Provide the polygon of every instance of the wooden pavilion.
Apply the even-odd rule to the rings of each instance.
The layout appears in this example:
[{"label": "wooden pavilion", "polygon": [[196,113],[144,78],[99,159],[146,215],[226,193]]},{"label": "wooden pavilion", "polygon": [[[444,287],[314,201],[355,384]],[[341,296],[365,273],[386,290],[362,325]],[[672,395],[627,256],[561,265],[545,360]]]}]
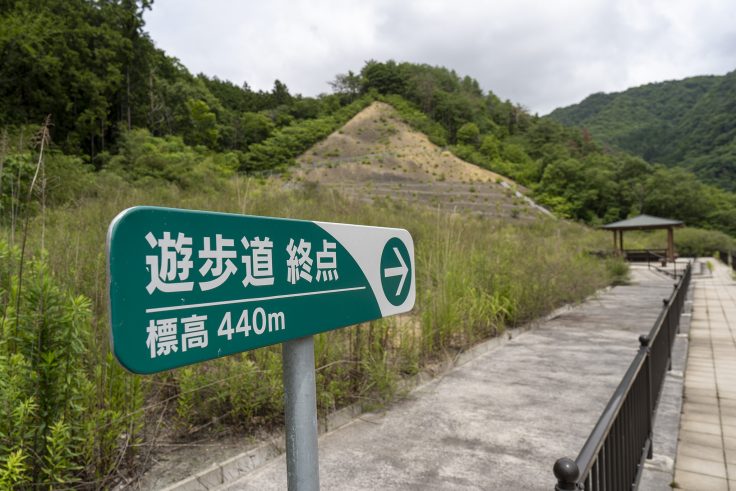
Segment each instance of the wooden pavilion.
[{"label": "wooden pavilion", "polygon": [[666,257],[668,261],[674,261],[675,257],[674,244],[674,234],[673,229],[676,227],[683,227],[684,223],[682,221],[667,219],[643,214],[636,217],[611,223],[603,226],[601,228],[613,231],[614,251],[621,255],[625,255],[623,235],[625,230],[642,230],[667,229],[667,240]]}]

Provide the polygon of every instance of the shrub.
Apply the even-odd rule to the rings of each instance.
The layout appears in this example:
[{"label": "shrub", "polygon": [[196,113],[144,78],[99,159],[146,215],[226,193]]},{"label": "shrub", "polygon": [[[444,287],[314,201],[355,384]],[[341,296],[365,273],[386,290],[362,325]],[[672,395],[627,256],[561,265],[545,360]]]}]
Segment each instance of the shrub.
[{"label": "shrub", "polygon": [[680,256],[694,257],[701,256],[712,256],[718,251],[730,251],[736,249],[736,241],[728,235],[719,231],[700,229],[690,227],[675,231],[675,244],[677,251]]},{"label": "shrub", "polygon": [[276,130],[266,139],[250,146],[247,152],[240,157],[240,169],[249,172],[261,172],[274,169],[281,170],[295,163],[295,158],[336,130],[368,105],[372,100],[369,96],[364,96],[330,115],[314,119],[300,121]]},{"label": "shrub", "polygon": [[[49,270],[45,254],[40,254],[24,265],[22,276],[19,251],[0,241],[0,304],[2,308],[0,331],[0,482],[8,483],[13,487],[23,487],[32,482],[53,488],[68,487],[79,481],[106,475],[118,460],[120,435],[140,427],[134,420],[129,419],[112,424],[100,418],[109,399],[98,400],[98,389],[90,360],[92,311],[89,299],[83,296],[75,296],[60,286]],[[95,453],[95,446],[105,441],[102,425],[114,433],[116,455],[110,452],[103,456]]]},{"label": "shrub", "polygon": [[404,121],[416,130],[426,134],[429,140],[436,145],[443,147],[446,146],[448,141],[447,132],[442,125],[432,120],[407,100],[397,95],[389,95],[385,96],[380,96],[379,100],[388,103],[396,109]]},{"label": "shrub", "polygon": [[223,179],[232,175],[239,165],[239,160],[236,152],[220,153],[213,153],[203,147],[193,147],[186,145],[180,136],[153,137],[146,129],[135,129],[126,132],[121,136],[119,153],[111,158],[104,168],[125,178],[126,181],[146,185],[152,182],[172,182],[184,189],[206,186],[210,188],[217,187]]}]

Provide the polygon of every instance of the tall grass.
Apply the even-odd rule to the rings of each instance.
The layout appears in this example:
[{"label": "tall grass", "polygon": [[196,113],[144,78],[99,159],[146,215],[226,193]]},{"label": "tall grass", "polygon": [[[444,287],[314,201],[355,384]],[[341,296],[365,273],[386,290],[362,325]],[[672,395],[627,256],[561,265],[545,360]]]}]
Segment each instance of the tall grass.
[{"label": "tall grass", "polygon": [[[356,401],[378,405],[393,398],[401,376],[413,374],[426,365],[547,312],[563,303],[577,301],[611,281],[604,263],[586,254],[585,249],[606,247],[607,236],[573,224],[549,220],[518,224],[444,213],[387,200],[370,206],[348,200],[334,191],[277,180],[265,180],[240,176],[211,180],[183,191],[177,186],[156,181],[133,185],[113,173],[101,172],[89,180],[89,186],[74,199],[55,206],[31,221],[27,237],[28,254],[43,259],[47,273],[63,290],[89,299],[88,333],[84,339],[84,363],[77,375],[87,381],[86,410],[77,416],[94,437],[92,447],[84,447],[58,427],[56,440],[67,441],[75,450],[65,478],[70,486],[94,487],[124,474],[125,462],[137,451],[138,467],[146,467],[150,446],[162,438],[189,438],[201,432],[226,428],[249,432],[281,423],[283,411],[280,347],[270,347],[145,378],[125,373],[110,355],[104,243],[107,226],[118,212],[133,205],[152,205],[407,228],[415,237],[418,304],[413,313],[322,334],[315,339],[319,413],[324,413]],[[15,447],[0,449],[0,472],[12,464]],[[9,241],[10,229],[4,226],[0,238]],[[27,486],[30,474],[17,482]]]}]

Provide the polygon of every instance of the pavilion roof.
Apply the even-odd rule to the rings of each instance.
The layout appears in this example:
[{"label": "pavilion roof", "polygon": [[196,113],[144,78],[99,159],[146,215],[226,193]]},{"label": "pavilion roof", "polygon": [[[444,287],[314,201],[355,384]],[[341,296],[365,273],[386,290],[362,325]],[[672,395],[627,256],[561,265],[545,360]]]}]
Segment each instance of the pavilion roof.
[{"label": "pavilion roof", "polygon": [[611,230],[624,230],[647,229],[663,229],[673,227],[680,227],[684,226],[684,222],[677,220],[667,219],[643,214],[632,218],[611,223],[602,226],[601,228]]}]

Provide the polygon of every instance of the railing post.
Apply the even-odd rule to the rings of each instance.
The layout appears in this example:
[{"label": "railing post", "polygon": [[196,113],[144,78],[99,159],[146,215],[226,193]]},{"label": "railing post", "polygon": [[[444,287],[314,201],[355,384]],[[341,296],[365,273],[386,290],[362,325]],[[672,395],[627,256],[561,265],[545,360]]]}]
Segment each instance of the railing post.
[{"label": "railing post", "polygon": [[647,418],[649,446],[647,457],[647,459],[653,459],[653,425],[652,421],[653,417],[653,404],[654,398],[652,392],[652,364],[651,351],[649,346],[650,340],[647,335],[642,335],[639,337],[640,349],[645,351],[646,355],[645,364],[646,368],[647,396]]},{"label": "railing post", "polygon": [[672,310],[668,299],[663,299],[663,301],[665,312],[665,317],[663,321],[663,326],[667,333],[667,340],[668,366],[667,370],[670,371],[672,367],[672,340],[672,327],[671,323],[672,321],[671,310]]},{"label": "railing post", "polygon": [[554,465],[553,470],[558,482],[555,487],[555,491],[573,491],[578,489],[577,482],[580,472],[578,467],[575,461],[569,458],[564,457],[557,460]]}]

